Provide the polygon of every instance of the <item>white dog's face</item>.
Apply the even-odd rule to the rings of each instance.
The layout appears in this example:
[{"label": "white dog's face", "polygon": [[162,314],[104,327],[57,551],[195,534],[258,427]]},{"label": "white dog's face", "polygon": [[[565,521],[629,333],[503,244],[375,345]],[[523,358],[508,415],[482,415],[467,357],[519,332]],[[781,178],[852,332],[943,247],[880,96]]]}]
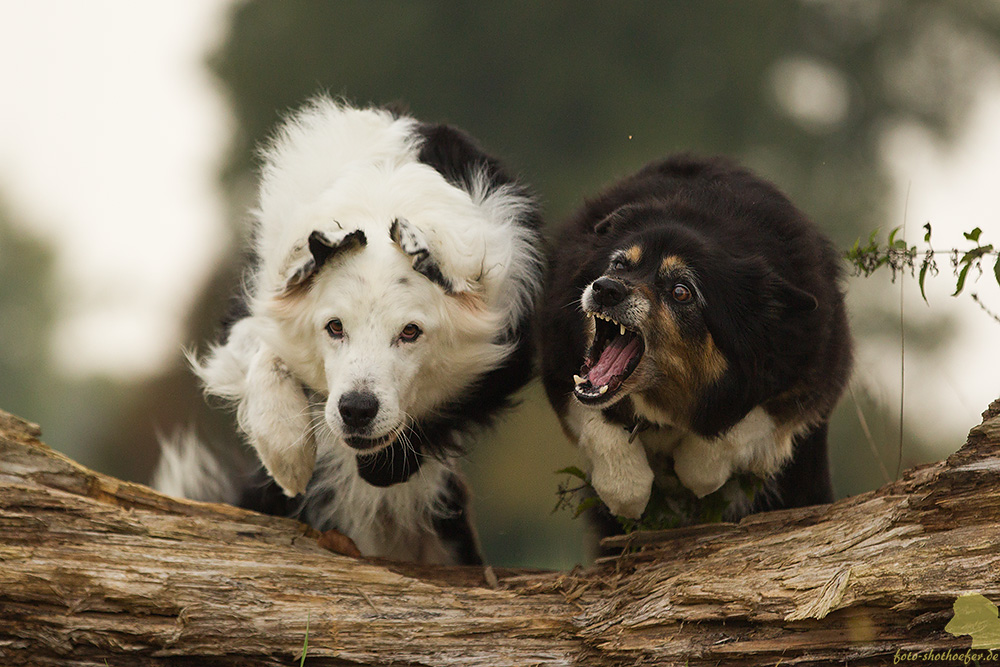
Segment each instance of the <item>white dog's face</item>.
[{"label": "white dog's face", "polygon": [[275,324],[263,338],[269,347],[314,391],[326,397],[324,411],[326,426],[337,439],[359,451],[372,453],[393,443],[414,420],[426,417],[464,389],[476,377],[500,361],[507,353],[507,344],[495,342],[498,318],[486,310],[474,293],[451,294],[414,268],[412,257],[384,232],[369,231],[372,240],[359,248],[349,249],[318,271],[307,291],[278,302],[271,315]]},{"label": "white dog's face", "polygon": [[433,385],[443,381],[440,368],[448,361],[441,357],[449,332],[442,332],[440,312],[444,296],[440,289],[412,270],[408,258],[401,253],[379,253],[373,248],[360,251],[320,278],[310,299],[315,305],[312,324],[316,351],[322,356],[326,395],[325,419],[330,429],[349,445],[363,451],[373,451],[392,443],[406,426],[408,416],[425,412],[428,392],[434,393]]}]

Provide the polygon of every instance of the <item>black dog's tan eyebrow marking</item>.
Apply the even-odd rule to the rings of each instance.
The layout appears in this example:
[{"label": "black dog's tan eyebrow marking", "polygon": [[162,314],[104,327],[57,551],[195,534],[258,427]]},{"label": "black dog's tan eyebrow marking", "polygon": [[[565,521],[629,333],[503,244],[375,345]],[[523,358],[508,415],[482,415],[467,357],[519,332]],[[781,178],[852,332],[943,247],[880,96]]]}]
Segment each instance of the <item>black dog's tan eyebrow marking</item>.
[{"label": "black dog's tan eyebrow marking", "polygon": [[634,265],[638,264],[641,261],[643,252],[641,246],[637,245],[633,245],[624,251],[623,255],[627,259]]},{"label": "black dog's tan eyebrow marking", "polygon": [[676,255],[668,255],[662,259],[658,273],[660,277],[666,277],[669,273],[677,271],[687,271],[688,267],[685,261]]},{"label": "black dog's tan eyebrow marking", "polygon": [[421,231],[402,218],[396,218],[390,228],[390,236],[403,252],[411,257],[412,268],[443,288],[446,293],[450,294],[454,293],[454,286],[443,274],[438,263],[431,255],[429,246]]}]

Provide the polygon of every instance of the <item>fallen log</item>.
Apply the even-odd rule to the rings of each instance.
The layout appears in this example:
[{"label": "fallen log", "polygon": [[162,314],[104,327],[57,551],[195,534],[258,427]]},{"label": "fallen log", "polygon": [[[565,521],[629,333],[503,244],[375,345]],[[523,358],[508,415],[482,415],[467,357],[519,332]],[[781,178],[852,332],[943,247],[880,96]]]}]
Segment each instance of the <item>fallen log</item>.
[{"label": "fallen log", "polygon": [[963,448],[943,462],[907,470],[901,480],[874,491],[828,505],[749,516],[738,524],[717,524],[615,538],[627,554],[570,572],[425,567],[344,557],[321,548],[318,533],[298,522],[255,514],[228,506],[180,500],[88,470],[40,443],[37,427],[0,412],[0,665],[297,665],[305,648],[308,665],[773,665],[886,664],[910,655],[940,661],[971,651],[972,637],[946,632],[956,598],[974,594],[1000,601],[1000,399],[991,405]]}]

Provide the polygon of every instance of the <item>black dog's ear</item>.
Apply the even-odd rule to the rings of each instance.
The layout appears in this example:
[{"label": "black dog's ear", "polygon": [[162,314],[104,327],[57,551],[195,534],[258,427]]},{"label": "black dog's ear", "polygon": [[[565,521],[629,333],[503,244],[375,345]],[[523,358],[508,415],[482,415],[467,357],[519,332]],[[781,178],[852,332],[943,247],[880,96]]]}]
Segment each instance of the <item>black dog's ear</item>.
[{"label": "black dog's ear", "polygon": [[704,315],[708,328],[716,342],[727,355],[744,354],[743,363],[750,367],[764,356],[773,335],[769,329],[775,320],[780,320],[792,312],[808,312],[818,308],[818,302],[814,295],[793,285],[776,273],[760,257],[747,257],[725,261],[717,260],[713,271],[702,273],[700,282],[707,304]]},{"label": "black dog's ear", "polygon": [[390,227],[390,236],[403,252],[410,256],[413,269],[435,283],[442,287],[446,293],[451,294],[455,292],[454,286],[448,278],[444,276],[438,263],[431,254],[429,244],[421,231],[403,218],[397,218]]},{"label": "black dog's ear", "polygon": [[791,284],[779,276],[774,275],[773,280],[776,289],[776,293],[778,300],[790,309],[796,311],[810,312],[815,311],[818,307],[818,301],[814,295]]},{"label": "black dog's ear", "polygon": [[594,224],[593,231],[601,236],[606,233],[623,221],[633,216],[639,212],[642,207],[632,204],[627,204],[617,208]]},{"label": "black dog's ear", "polygon": [[334,255],[356,248],[364,247],[368,241],[362,230],[327,232],[316,230],[309,235],[307,242],[310,255],[299,263],[295,268],[291,270],[285,286],[286,291],[305,285]]}]

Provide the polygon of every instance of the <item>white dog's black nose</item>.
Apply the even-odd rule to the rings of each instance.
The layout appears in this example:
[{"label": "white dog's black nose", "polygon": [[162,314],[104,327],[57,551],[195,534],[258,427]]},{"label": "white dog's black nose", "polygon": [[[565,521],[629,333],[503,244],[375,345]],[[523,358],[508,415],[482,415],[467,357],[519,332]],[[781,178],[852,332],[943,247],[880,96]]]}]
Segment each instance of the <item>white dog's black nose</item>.
[{"label": "white dog's black nose", "polygon": [[628,291],[625,285],[618,281],[607,277],[602,277],[595,281],[591,287],[593,300],[599,305],[610,307],[621,303],[625,298]]},{"label": "white dog's black nose", "polygon": [[344,424],[352,431],[358,431],[367,427],[374,420],[379,408],[379,402],[375,395],[369,392],[352,391],[342,395],[338,403],[338,408]]}]

